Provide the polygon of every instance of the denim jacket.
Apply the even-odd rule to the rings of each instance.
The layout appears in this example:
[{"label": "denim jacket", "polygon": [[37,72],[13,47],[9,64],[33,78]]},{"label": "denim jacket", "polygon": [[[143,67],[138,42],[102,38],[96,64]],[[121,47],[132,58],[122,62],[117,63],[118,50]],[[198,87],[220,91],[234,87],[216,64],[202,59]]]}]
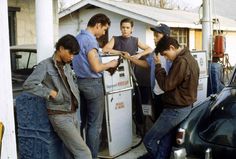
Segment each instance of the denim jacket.
[{"label": "denim jacket", "polygon": [[[33,72],[27,79],[24,83],[23,87],[25,91],[41,97],[45,98],[47,102],[47,109],[53,110],[66,111],[70,111],[71,109],[71,100],[70,89],[76,98],[78,102],[78,108],[80,104],[79,90],[75,82],[74,81],[74,77],[71,68],[69,64],[65,64],[64,68],[64,72],[68,82],[70,88],[67,88],[67,87],[61,76],[60,72],[56,64],[56,62],[53,55],[53,57],[48,58],[39,63]],[[58,92],[58,93],[55,99],[49,98],[49,97],[51,90],[54,90]]]}]

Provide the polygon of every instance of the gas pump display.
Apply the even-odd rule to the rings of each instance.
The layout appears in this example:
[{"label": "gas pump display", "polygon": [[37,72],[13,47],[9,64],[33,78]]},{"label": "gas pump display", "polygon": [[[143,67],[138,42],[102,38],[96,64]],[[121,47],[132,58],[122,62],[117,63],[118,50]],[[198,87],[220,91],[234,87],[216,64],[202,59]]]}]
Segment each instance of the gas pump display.
[{"label": "gas pump display", "polygon": [[[104,80],[105,92],[108,93],[109,93],[122,90],[123,89],[128,89],[132,87],[131,79],[129,73],[129,66],[127,60],[125,60],[121,58],[119,66],[116,68],[115,72],[111,75],[112,74],[108,71],[104,71]],[[102,62],[105,63],[110,61],[114,59],[119,59],[119,56],[115,55],[109,55],[107,56],[102,56]]]}]

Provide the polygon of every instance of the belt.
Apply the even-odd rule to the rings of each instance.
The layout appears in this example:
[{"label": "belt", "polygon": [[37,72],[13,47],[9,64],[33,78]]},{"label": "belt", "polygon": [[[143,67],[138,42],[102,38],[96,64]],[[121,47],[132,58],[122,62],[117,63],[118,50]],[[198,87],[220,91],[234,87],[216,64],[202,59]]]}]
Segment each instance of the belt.
[{"label": "belt", "polygon": [[102,77],[98,78],[83,78],[77,77],[78,80],[94,80],[92,81],[96,80],[100,80],[98,81],[102,80]]}]

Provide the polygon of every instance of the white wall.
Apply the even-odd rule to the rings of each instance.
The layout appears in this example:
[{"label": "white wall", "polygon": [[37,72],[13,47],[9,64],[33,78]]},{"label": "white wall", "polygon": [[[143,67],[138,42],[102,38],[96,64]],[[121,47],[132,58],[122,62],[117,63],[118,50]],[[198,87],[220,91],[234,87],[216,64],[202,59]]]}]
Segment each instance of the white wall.
[{"label": "white wall", "polygon": [[[16,44],[31,44],[36,43],[36,31],[35,8],[35,0],[8,0],[8,7],[19,7],[21,11],[17,12],[16,13]],[[54,6],[53,11],[54,31],[54,39],[57,40],[58,36],[58,16],[57,12],[58,12],[57,4],[57,0],[53,0],[53,4]]]},{"label": "white wall", "polygon": [[150,29],[151,26],[147,26],[146,33],[146,44],[150,46],[153,50],[155,49],[154,36],[153,30],[152,32]]},{"label": "white wall", "polygon": [[233,66],[236,64],[236,32],[228,32],[225,34],[226,40],[226,53],[228,53],[229,57],[230,64]]},{"label": "white wall", "polygon": [[30,1],[20,0],[8,0],[8,6],[11,7],[19,7],[21,11],[17,12],[16,13],[16,44],[30,44],[35,43],[36,39],[35,22],[35,2],[34,0]]},{"label": "white wall", "polygon": [[149,25],[146,24],[142,22],[138,21],[134,21],[134,29],[133,36],[138,37],[140,40],[141,41],[144,43],[145,43],[150,46],[150,41],[152,45],[153,42],[154,44],[152,36],[151,35],[153,35],[152,31],[150,36],[149,38],[148,34],[149,36],[149,31],[151,31]]},{"label": "white wall", "polygon": [[79,14],[77,13],[73,13],[68,16],[62,17],[64,18],[59,19],[59,35],[60,37],[67,34],[77,35],[78,31],[79,33],[80,28],[78,27],[79,25]]}]

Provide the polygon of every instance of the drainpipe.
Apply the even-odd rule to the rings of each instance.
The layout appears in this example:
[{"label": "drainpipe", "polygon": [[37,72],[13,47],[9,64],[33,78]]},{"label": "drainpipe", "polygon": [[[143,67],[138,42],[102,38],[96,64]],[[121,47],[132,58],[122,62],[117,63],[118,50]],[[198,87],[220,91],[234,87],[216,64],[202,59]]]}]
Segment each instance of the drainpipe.
[{"label": "drainpipe", "polygon": [[37,0],[35,1],[36,15],[36,33],[37,53],[37,63],[51,56],[52,56],[54,49],[54,42],[53,19],[53,0]]},{"label": "drainpipe", "polygon": [[206,50],[207,52],[207,61],[211,61],[212,53],[212,37],[213,33],[212,26],[212,0],[203,0],[203,10],[202,27],[202,44],[203,50]]},{"label": "drainpipe", "polygon": [[16,145],[15,126],[13,101],[12,89],[11,78],[10,56],[9,45],[9,38],[8,17],[8,7],[7,0],[1,0],[0,9],[0,19],[1,23],[0,36],[1,60],[0,65],[0,99],[1,103],[0,110],[0,121],[4,124],[5,128],[5,133],[4,131],[3,137],[0,156],[3,159],[15,159],[17,158]]}]

